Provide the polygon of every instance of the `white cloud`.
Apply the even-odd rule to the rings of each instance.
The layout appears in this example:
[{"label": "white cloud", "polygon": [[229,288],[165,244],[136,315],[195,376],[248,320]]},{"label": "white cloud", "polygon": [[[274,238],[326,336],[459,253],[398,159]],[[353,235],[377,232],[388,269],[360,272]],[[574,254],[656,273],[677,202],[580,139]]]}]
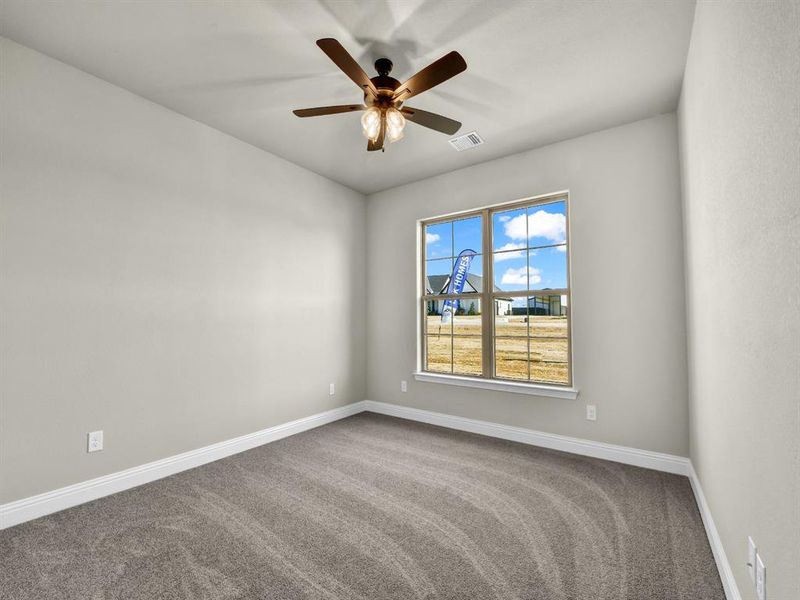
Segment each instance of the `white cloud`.
[{"label": "white cloud", "polygon": [[501,222],[508,222],[511,218],[511,217],[507,215],[502,215],[504,216],[501,216],[497,219]]},{"label": "white cloud", "polygon": [[426,244],[432,244],[436,242],[440,239],[440,235],[435,233],[426,233]]},{"label": "white cloud", "polygon": [[562,245],[560,246],[556,246],[556,249],[560,252],[566,252],[566,245]]},{"label": "white cloud", "polygon": [[508,243],[495,250],[495,252],[508,251],[501,254],[495,254],[494,259],[495,263],[516,258],[524,257],[523,251],[510,251],[526,247],[524,243]]},{"label": "white cloud", "polygon": [[541,282],[541,270],[531,267],[522,267],[517,269],[510,268],[502,275],[501,284],[514,285],[527,285],[529,279],[531,284],[535,284]]},{"label": "white cloud", "polygon": [[[527,237],[543,237],[555,243],[561,243],[565,241],[566,227],[566,216],[559,213],[550,213],[544,210],[539,210],[527,216]],[[526,214],[521,214],[511,219],[505,223],[505,235],[514,240],[526,240]]]},{"label": "white cloud", "polygon": [[527,235],[526,228],[526,214],[521,214],[506,222],[505,227],[504,227],[506,236],[512,239],[521,240],[525,240]]}]

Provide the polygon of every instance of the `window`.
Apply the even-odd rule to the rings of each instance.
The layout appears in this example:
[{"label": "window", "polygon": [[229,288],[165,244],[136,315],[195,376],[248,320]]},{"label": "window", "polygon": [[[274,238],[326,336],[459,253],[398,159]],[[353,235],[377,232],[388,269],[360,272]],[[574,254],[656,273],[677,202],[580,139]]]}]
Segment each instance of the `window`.
[{"label": "window", "polygon": [[464,376],[479,379],[556,386],[572,386],[568,230],[568,197],[561,195],[524,201],[441,218],[423,221],[422,225],[421,370],[429,373]]}]

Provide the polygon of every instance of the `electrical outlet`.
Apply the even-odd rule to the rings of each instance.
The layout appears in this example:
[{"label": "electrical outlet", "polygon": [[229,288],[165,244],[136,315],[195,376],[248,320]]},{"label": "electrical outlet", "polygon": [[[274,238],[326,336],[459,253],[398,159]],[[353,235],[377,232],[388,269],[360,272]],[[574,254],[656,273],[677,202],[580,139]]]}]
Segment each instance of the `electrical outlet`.
[{"label": "electrical outlet", "polygon": [[758,600],[766,600],[767,596],[766,591],[766,569],[760,555],[756,552],[756,591]]},{"label": "electrical outlet", "polygon": [[407,382],[406,380],[402,380],[400,386],[401,392],[405,393],[406,391],[407,393]]},{"label": "electrical outlet", "polygon": [[592,421],[596,421],[597,419],[597,414],[596,405],[587,405],[586,408],[586,419]]},{"label": "electrical outlet", "polygon": [[334,383],[330,383],[329,390],[329,395],[333,396],[334,394],[335,396],[335,385]]},{"label": "electrical outlet", "polygon": [[94,452],[101,451],[103,448],[103,430],[88,433],[87,452],[91,453]]},{"label": "electrical outlet", "polygon": [[755,583],[756,579],[755,569],[756,561],[757,549],[755,543],[752,538],[748,536],[747,543],[748,541],[747,558],[747,565],[748,573],[752,581]]}]

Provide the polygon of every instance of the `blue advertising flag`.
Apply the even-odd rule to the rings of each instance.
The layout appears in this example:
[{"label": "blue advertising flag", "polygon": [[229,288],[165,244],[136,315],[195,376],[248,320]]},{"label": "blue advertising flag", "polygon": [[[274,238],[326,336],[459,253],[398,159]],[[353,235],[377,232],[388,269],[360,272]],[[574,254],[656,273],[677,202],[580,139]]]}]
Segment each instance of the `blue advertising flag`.
[{"label": "blue advertising flag", "polygon": [[[467,279],[472,260],[477,254],[474,250],[466,249],[461,252],[457,258],[450,278],[446,293],[449,294],[461,294]],[[443,304],[441,323],[446,324],[450,323],[452,317],[458,309],[459,300],[455,299],[446,299]]]}]

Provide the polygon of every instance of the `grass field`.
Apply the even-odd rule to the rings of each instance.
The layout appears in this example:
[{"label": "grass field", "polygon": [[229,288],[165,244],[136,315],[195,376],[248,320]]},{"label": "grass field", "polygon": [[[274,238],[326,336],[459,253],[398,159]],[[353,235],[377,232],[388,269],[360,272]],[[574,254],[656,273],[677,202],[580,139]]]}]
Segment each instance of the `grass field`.
[{"label": "grass field", "polygon": [[[564,384],[568,382],[568,329],[566,317],[535,316],[496,317],[495,329],[495,359],[496,377]],[[427,316],[427,369],[431,371],[470,375],[481,375],[481,316],[455,316],[452,325],[442,325],[440,316]]]}]

